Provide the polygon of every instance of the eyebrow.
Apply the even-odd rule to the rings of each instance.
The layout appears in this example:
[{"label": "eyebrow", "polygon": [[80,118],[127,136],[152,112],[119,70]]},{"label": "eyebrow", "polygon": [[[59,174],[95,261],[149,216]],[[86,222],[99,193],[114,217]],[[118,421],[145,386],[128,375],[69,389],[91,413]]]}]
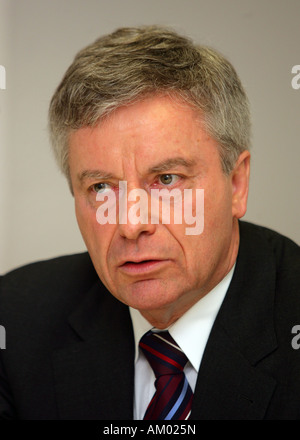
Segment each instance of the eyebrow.
[{"label": "eyebrow", "polygon": [[[180,157],[174,157],[176,158],[171,158],[163,161],[155,165],[148,168],[148,173],[151,174],[163,172],[175,167],[181,166],[187,168],[192,168],[197,163],[193,160],[187,159]],[[99,169],[95,170],[85,170],[79,174],[78,173],[78,178],[81,183],[87,179],[104,180],[108,180],[114,178],[113,174]]]},{"label": "eyebrow", "polygon": [[149,168],[148,171],[149,174],[162,172],[167,171],[172,168],[180,166],[187,168],[191,168],[195,166],[196,162],[195,161],[190,159],[186,159],[182,157],[174,157],[176,158],[171,158],[163,161]]},{"label": "eyebrow", "polygon": [[112,173],[107,173],[106,171],[98,170],[86,170],[77,175],[80,182],[82,182],[86,179],[106,180],[114,178]]}]

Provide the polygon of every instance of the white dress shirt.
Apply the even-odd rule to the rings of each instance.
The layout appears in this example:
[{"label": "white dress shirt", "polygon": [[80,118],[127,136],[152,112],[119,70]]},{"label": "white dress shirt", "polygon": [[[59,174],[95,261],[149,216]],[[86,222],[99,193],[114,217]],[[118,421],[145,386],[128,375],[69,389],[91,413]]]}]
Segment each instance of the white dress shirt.
[{"label": "white dress shirt", "polygon": [[[197,377],[205,347],[211,330],[217,314],[221,306],[231,281],[235,265],[222,281],[211,291],[200,300],[179,319],[167,329],[173,338],[183,351],[187,357],[188,361],[184,369],[186,376],[193,391],[195,388]],[[151,329],[155,329],[136,309],[130,308],[131,317],[133,325],[135,344],[135,380],[134,403],[134,420],[142,420],[148,405],[155,392],[155,388],[154,384],[155,378],[153,371],[151,367],[143,353],[139,348],[139,343],[140,339],[145,333]]]}]

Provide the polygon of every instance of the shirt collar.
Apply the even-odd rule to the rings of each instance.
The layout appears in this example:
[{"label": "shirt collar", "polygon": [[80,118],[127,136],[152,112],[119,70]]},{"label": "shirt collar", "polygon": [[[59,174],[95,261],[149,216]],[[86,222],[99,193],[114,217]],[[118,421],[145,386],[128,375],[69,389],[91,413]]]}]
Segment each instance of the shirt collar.
[{"label": "shirt collar", "polygon": [[[226,294],[232,278],[235,266],[229,272],[220,283],[201,299],[173,324],[168,329],[171,335],[187,356],[194,369],[198,372],[203,354],[212,326]],[[148,331],[155,328],[143,317],[139,311],[130,307],[130,312],[133,325],[135,344],[135,363],[139,355],[139,342],[141,337]]]}]

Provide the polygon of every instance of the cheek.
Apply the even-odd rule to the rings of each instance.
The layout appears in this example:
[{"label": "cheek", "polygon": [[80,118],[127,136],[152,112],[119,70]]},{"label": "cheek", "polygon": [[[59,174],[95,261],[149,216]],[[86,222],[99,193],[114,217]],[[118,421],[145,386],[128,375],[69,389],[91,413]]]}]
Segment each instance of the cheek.
[{"label": "cheek", "polygon": [[97,259],[107,252],[111,238],[115,225],[106,224],[104,225],[100,225],[97,220],[96,214],[97,210],[83,199],[78,198],[77,201],[75,198],[75,208],[76,216],[80,231],[84,240],[88,250],[92,258],[97,256]]},{"label": "cheek", "polygon": [[206,190],[205,195],[205,202],[204,221],[207,228],[214,228],[217,230],[224,227],[228,222],[232,223],[232,196],[231,189],[230,185],[220,185],[218,188],[217,186],[212,190]]},{"label": "cheek", "polygon": [[90,211],[91,210],[90,208],[83,199],[75,196],[75,212],[78,225],[82,235],[85,241],[88,236],[90,231],[92,227],[92,223],[93,217],[94,217]]},{"label": "cheek", "polygon": [[[217,256],[227,244],[228,237],[231,236],[232,221],[231,208],[231,194],[229,186],[219,185],[215,185],[214,190],[204,190],[204,203],[197,216],[194,208],[192,215],[196,217],[193,224],[171,225],[168,227],[172,235],[176,240],[182,249],[188,270],[192,273],[195,268],[202,273],[206,268],[214,265]],[[195,199],[193,200],[193,209],[196,205]],[[201,204],[200,197],[197,205]],[[190,231],[191,236],[186,233]]]}]

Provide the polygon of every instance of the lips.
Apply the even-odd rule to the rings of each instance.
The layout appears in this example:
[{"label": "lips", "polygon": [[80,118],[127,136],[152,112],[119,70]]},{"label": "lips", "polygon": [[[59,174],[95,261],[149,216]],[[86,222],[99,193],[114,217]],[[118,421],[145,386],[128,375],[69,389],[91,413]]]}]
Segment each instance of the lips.
[{"label": "lips", "polygon": [[119,266],[120,270],[128,274],[135,275],[152,272],[158,270],[170,260],[155,259],[151,258],[146,258],[148,259],[142,259],[135,261],[126,261]]}]

